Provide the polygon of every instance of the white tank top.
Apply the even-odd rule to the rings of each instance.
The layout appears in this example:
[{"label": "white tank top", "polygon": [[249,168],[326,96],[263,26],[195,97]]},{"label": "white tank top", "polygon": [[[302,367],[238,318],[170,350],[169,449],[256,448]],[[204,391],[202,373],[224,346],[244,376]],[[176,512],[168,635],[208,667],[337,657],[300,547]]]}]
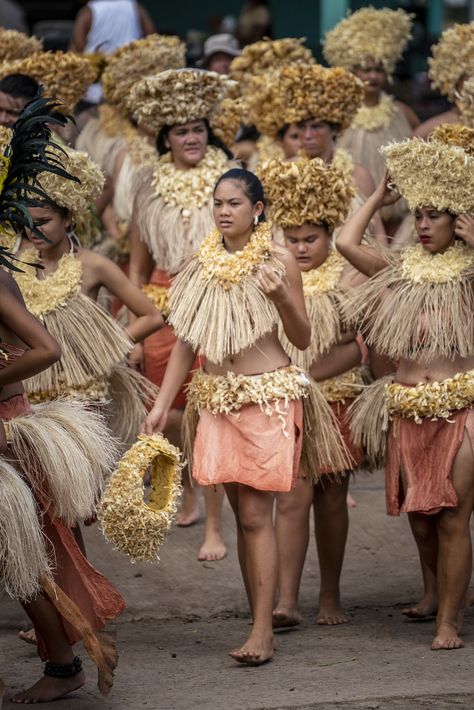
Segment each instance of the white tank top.
[{"label": "white tank top", "polygon": [[[88,6],[92,15],[92,22],[84,53],[101,52],[108,55],[125,44],[143,37],[143,33],[140,21],[136,0],[90,0]],[[96,104],[101,101],[102,95],[100,84],[96,83],[89,87],[85,97],[90,103]]]},{"label": "white tank top", "polygon": [[143,36],[136,0],[90,0],[88,6],[92,14],[92,23],[84,53],[101,52],[108,55],[118,48],[132,41],[139,39]]}]

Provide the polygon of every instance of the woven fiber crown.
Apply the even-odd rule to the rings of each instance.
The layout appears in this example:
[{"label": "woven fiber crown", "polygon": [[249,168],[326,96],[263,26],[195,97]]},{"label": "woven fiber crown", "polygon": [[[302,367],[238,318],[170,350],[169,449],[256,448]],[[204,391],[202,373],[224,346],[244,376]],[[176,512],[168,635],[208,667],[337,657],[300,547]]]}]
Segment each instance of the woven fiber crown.
[{"label": "woven fiber crown", "polygon": [[245,86],[249,76],[264,75],[268,70],[294,63],[310,64],[315,62],[314,58],[310,50],[302,45],[307,38],[286,38],[275,40],[265,38],[260,41],[247,45],[243,50],[240,56],[235,58],[231,64],[231,78]]},{"label": "woven fiber crown", "polygon": [[25,58],[35,53],[42,51],[43,45],[41,40],[33,36],[31,37],[22,32],[14,30],[8,30],[0,28],[0,62],[9,61]]},{"label": "woven fiber crown", "polygon": [[265,192],[270,203],[272,221],[284,228],[300,226],[306,223],[315,225],[326,224],[331,231],[341,224],[347,217],[351,200],[356,192],[353,183],[345,173],[317,158],[310,160],[301,158],[294,161],[270,160],[265,166],[261,177]]},{"label": "woven fiber crown", "polygon": [[0,79],[11,74],[22,74],[30,76],[43,86],[45,95],[57,99],[64,104],[67,111],[72,112],[76,104],[96,77],[96,70],[91,62],[84,56],[72,53],[59,52],[40,52],[23,59],[9,62],[5,62],[0,65]]},{"label": "woven fiber crown", "polygon": [[474,65],[474,22],[467,24],[456,24],[444,31],[438,43],[432,46],[432,57],[428,58],[429,74],[433,86],[453,101],[460,81],[463,77],[473,73]]},{"label": "woven fiber crown", "polygon": [[411,36],[412,15],[406,13],[403,9],[393,10],[387,8],[381,9],[366,7],[351,14],[340,22],[326,34],[323,51],[325,58],[331,66],[342,66],[349,70],[353,70],[356,66],[362,66],[369,57],[382,64],[388,76],[393,74],[395,66]]},{"label": "woven fiber crown", "polygon": [[471,77],[464,82],[461,90],[457,92],[455,98],[457,107],[460,113],[460,120],[465,126],[474,127],[474,77]]},{"label": "woven fiber crown", "polygon": [[[279,94],[270,101],[273,109],[279,117],[280,129],[284,124],[294,123],[313,118],[335,124],[342,129],[346,128],[350,125],[355,114],[362,103],[364,95],[363,83],[343,67],[327,68],[317,65],[293,64],[281,68],[278,72],[278,80],[273,82],[274,91]],[[265,92],[263,100],[269,98]]]},{"label": "woven fiber crown", "polygon": [[234,84],[224,75],[209,71],[193,69],[182,69],[180,70],[168,70],[151,77],[146,77],[133,86],[128,96],[127,105],[133,118],[142,126],[148,130],[157,133],[165,126],[170,126],[200,119],[207,119],[211,122],[214,117],[218,112],[221,103]]},{"label": "woven fiber crown", "polygon": [[87,153],[63,147],[49,151],[61,164],[64,169],[74,177],[79,179],[80,183],[70,180],[66,180],[61,176],[51,172],[41,173],[38,179],[41,187],[46,193],[51,201],[59,206],[69,210],[74,217],[89,211],[92,202],[101,194],[104,183],[104,176],[101,170],[90,158]]},{"label": "woven fiber crown", "polygon": [[456,145],[448,145],[437,140],[426,142],[417,138],[385,146],[381,150],[385,158],[390,175],[397,189],[407,200],[411,210],[424,206],[431,206],[441,211],[449,211],[454,214],[470,213],[474,212],[474,158],[469,157],[464,150]]},{"label": "woven fiber crown", "polygon": [[126,98],[133,84],[145,77],[170,69],[177,69],[185,67],[185,44],[176,36],[168,36],[156,34],[152,34],[143,39],[132,42],[120,48],[109,57],[101,80],[104,96],[107,102],[118,107],[123,113],[127,112]]}]

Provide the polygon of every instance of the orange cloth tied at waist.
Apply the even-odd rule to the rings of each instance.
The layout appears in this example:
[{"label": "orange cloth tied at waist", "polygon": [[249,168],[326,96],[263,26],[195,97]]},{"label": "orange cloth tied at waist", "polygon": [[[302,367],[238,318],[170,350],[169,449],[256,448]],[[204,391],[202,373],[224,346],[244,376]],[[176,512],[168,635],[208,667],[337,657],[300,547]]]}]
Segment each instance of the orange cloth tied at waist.
[{"label": "orange cloth tied at waist", "polygon": [[295,484],[298,477],[302,443],[303,415],[302,402],[298,400],[289,401],[287,405],[281,399],[276,409],[285,412],[285,427],[282,426],[281,415],[274,411],[269,415],[262,411],[258,404],[243,405],[235,414],[212,414],[206,409],[201,409],[194,447],[193,460],[193,476],[200,485],[216,485],[220,483],[239,483],[259,490],[281,492],[289,492]]}]

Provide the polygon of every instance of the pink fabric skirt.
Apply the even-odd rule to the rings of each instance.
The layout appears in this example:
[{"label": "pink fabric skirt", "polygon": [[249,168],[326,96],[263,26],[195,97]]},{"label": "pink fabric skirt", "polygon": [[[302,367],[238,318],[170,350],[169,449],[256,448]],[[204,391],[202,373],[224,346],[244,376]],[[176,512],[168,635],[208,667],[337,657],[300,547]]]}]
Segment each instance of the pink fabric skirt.
[{"label": "pink fabric skirt", "polygon": [[246,405],[233,414],[213,414],[205,409],[201,410],[193,452],[193,476],[200,485],[216,485],[222,483],[239,483],[259,490],[279,492],[289,492],[295,484],[298,477],[302,443],[303,414],[302,401],[290,401],[287,408],[282,400],[278,407],[285,411],[285,425],[283,429],[281,416],[273,413],[270,417],[255,404]]},{"label": "pink fabric skirt", "polygon": [[[388,436],[386,466],[386,505],[388,515],[398,515],[402,512],[418,512],[428,514],[438,514],[443,508],[456,507],[458,503],[456,492],[452,484],[451,477],[452,468],[466,430],[474,450],[474,409],[468,409],[451,413],[449,420],[441,419],[435,420],[425,419],[418,425],[414,420],[400,417],[391,424]],[[403,494],[401,474],[402,469],[406,483],[406,490]]]}]

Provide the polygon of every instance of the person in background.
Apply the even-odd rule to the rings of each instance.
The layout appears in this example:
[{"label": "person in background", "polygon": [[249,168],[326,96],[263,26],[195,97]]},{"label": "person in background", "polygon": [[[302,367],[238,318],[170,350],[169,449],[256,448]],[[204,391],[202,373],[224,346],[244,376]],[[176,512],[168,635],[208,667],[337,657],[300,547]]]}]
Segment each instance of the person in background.
[{"label": "person in background", "polygon": [[0,125],[10,128],[15,123],[24,107],[35,98],[40,90],[40,85],[36,80],[29,76],[22,74],[11,74],[0,80]]},{"label": "person in background", "polygon": [[0,5],[0,26],[5,29],[11,30],[16,30],[21,32],[28,33],[28,28],[25,19],[25,11],[19,4],[13,0],[1,0]]},{"label": "person in background", "polygon": [[271,12],[269,6],[268,0],[247,0],[242,7],[238,22],[237,36],[243,45],[247,45],[262,39],[271,35]]},{"label": "person in background", "polygon": [[217,34],[209,37],[205,42],[203,56],[196,64],[199,67],[210,71],[214,71],[221,74],[230,74],[230,67],[232,59],[240,55],[241,53],[238,41],[232,34]]},{"label": "person in background", "polygon": [[[135,0],[90,0],[79,12],[76,18],[69,50],[78,53],[91,54],[99,52],[105,54],[110,54],[120,47],[155,32],[155,27],[153,21],[145,8]],[[100,102],[102,94],[99,84],[94,84],[89,89],[85,99],[92,104],[96,104]]]}]

